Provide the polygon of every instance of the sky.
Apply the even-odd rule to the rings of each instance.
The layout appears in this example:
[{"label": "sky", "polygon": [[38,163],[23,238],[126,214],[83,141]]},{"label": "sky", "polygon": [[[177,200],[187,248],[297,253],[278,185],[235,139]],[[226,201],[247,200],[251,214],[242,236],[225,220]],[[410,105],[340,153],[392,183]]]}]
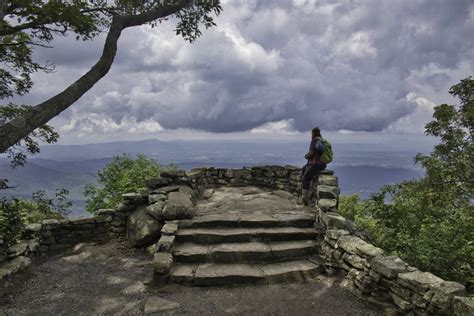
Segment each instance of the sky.
[{"label": "sky", "polygon": [[[176,20],[171,19],[154,28],[143,26],[126,30],[120,39],[116,59],[110,72],[77,102],[51,122],[61,136],[60,144],[72,144],[153,138],[166,139],[302,139],[313,126],[319,126],[323,132],[341,140],[405,138],[415,143],[424,141],[424,125],[431,120],[434,105],[457,102],[448,92],[449,88],[474,72],[474,2],[470,0],[320,0],[246,0],[222,0],[223,12],[216,20],[217,26],[203,31],[203,35],[192,45],[175,34]],[[104,35],[90,42],[76,41],[73,36],[56,39],[52,49],[37,49],[34,56],[38,61],[52,61],[57,66],[53,74],[36,74],[34,90],[21,102],[36,104],[56,94],[73,82],[96,62],[101,53]]]}]

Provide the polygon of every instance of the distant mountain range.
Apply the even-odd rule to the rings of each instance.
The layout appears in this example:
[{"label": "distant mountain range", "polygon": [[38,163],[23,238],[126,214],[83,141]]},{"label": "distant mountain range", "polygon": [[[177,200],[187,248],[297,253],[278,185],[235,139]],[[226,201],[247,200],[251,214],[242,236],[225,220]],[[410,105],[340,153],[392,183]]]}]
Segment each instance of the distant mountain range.
[{"label": "distant mountain range", "polygon": [[[99,144],[64,146],[59,145],[43,146],[41,154],[29,160],[25,167],[12,169],[7,158],[0,158],[0,178],[7,178],[10,184],[18,187],[16,189],[1,191],[2,196],[30,197],[32,192],[42,189],[52,196],[56,188],[67,188],[70,192],[70,198],[75,204],[73,216],[83,215],[84,198],[83,193],[84,185],[88,183],[96,184],[96,172],[105,167],[112,157],[123,153],[136,154],[141,153],[156,159],[163,164],[175,163],[182,169],[189,170],[196,167],[209,166],[232,168],[257,165],[280,165],[285,164],[302,165],[306,162],[302,158],[307,148],[307,142],[254,142],[232,141],[170,141],[147,140],[131,142],[119,142]],[[358,192],[364,197],[375,191],[382,185],[421,177],[424,173],[413,166],[412,160],[416,152],[402,148],[391,147],[384,144],[333,144],[335,159],[331,167],[339,178],[341,190],[346,194]]]}]

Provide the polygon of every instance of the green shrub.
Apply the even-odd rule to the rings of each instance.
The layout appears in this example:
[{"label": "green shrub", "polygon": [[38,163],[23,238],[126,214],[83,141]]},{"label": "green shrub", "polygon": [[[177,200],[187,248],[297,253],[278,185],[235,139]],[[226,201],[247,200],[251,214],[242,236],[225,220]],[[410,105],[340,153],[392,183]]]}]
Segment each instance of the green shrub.
[{"label": "green shrub", "polygon": [[472,284],[474,280],[474,187],[474,123],[474,80],[467,78],[451,88],[450,93],[460,99],[460,105],[440,105],[434,108],[434,120],[426,125],[426,134],[439,138],[440,142],[430,155],[417,155],[414,161],[426,169],[426,176],[420,180],[403,182],[399,184],[384,186],[369,199],[361,201],[357,195],[341,196],[339,213],[353,220],[372,235],[376,244],[389,253],[396,254],[409,263],[423,270],[432,272],[441,277],[467,284]]},{"label": "green shrub", "polygon": [[57,189],[54,198],[48,198],[47,194],[43,191],[37,191],[33,193],[31,200],[21,199],[15,199],[8,201],[5,200],[0,203],[0,232],[3,242],[1,246],[0,252],[4,252],[9,247],[13,245],[19,241],[26,226],[31,223],[38,223],[45,219],[63,219],[69,212],[72,203],[67,200],[68,191],[64,189]]},{"label": "green shrub", "polygon": [[86,185],[84,194],[86,198],[86,211],[93,213],[100,209],[107,208],[112,208],[120,202],[123,193],[137,192],[141,188],[145,187],[145,180],[149,178],[158,178],[162,169],[175,169],[175,166],[162,167],[153,159],[148,158],[144,155],[138,155],[135,159],[126,154],[113,157],[112,161],[103,169],[98,172],[98,178],[99,186],[95,186],[90,184]]}]

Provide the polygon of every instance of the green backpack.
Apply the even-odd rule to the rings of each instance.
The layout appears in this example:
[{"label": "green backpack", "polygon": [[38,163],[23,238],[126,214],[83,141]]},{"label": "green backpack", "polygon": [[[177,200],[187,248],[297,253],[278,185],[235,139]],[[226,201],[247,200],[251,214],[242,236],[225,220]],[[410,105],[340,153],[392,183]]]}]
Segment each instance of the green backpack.
[{"label": "green backpack", "polygon": [[327,164],[333,161],[333,154],[332,147],[331,143],[326,139],[323,138],[321,139],[325,147],[325,148],[320,158],[322,162]]}]

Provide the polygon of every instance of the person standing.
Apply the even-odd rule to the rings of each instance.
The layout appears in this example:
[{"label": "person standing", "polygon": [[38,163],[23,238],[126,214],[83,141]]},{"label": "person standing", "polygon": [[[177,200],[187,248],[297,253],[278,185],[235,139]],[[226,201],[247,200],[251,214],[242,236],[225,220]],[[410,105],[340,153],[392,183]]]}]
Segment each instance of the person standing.
[{"label": "person standing", "polygon": [[315,176],[319,175],[319,173],[327,167],[327,164],[322,161],[321,157],[325,149],[325,145],[322,139],[321,132],[319,127],[314,127],[311,132],[311,140],[309,150],[305,155],[305,159],[307,159],[307,163],[302,169],[302,192],[301,199],[298,204],[308,205],[310,197],[310,186],[311,182]]}]

